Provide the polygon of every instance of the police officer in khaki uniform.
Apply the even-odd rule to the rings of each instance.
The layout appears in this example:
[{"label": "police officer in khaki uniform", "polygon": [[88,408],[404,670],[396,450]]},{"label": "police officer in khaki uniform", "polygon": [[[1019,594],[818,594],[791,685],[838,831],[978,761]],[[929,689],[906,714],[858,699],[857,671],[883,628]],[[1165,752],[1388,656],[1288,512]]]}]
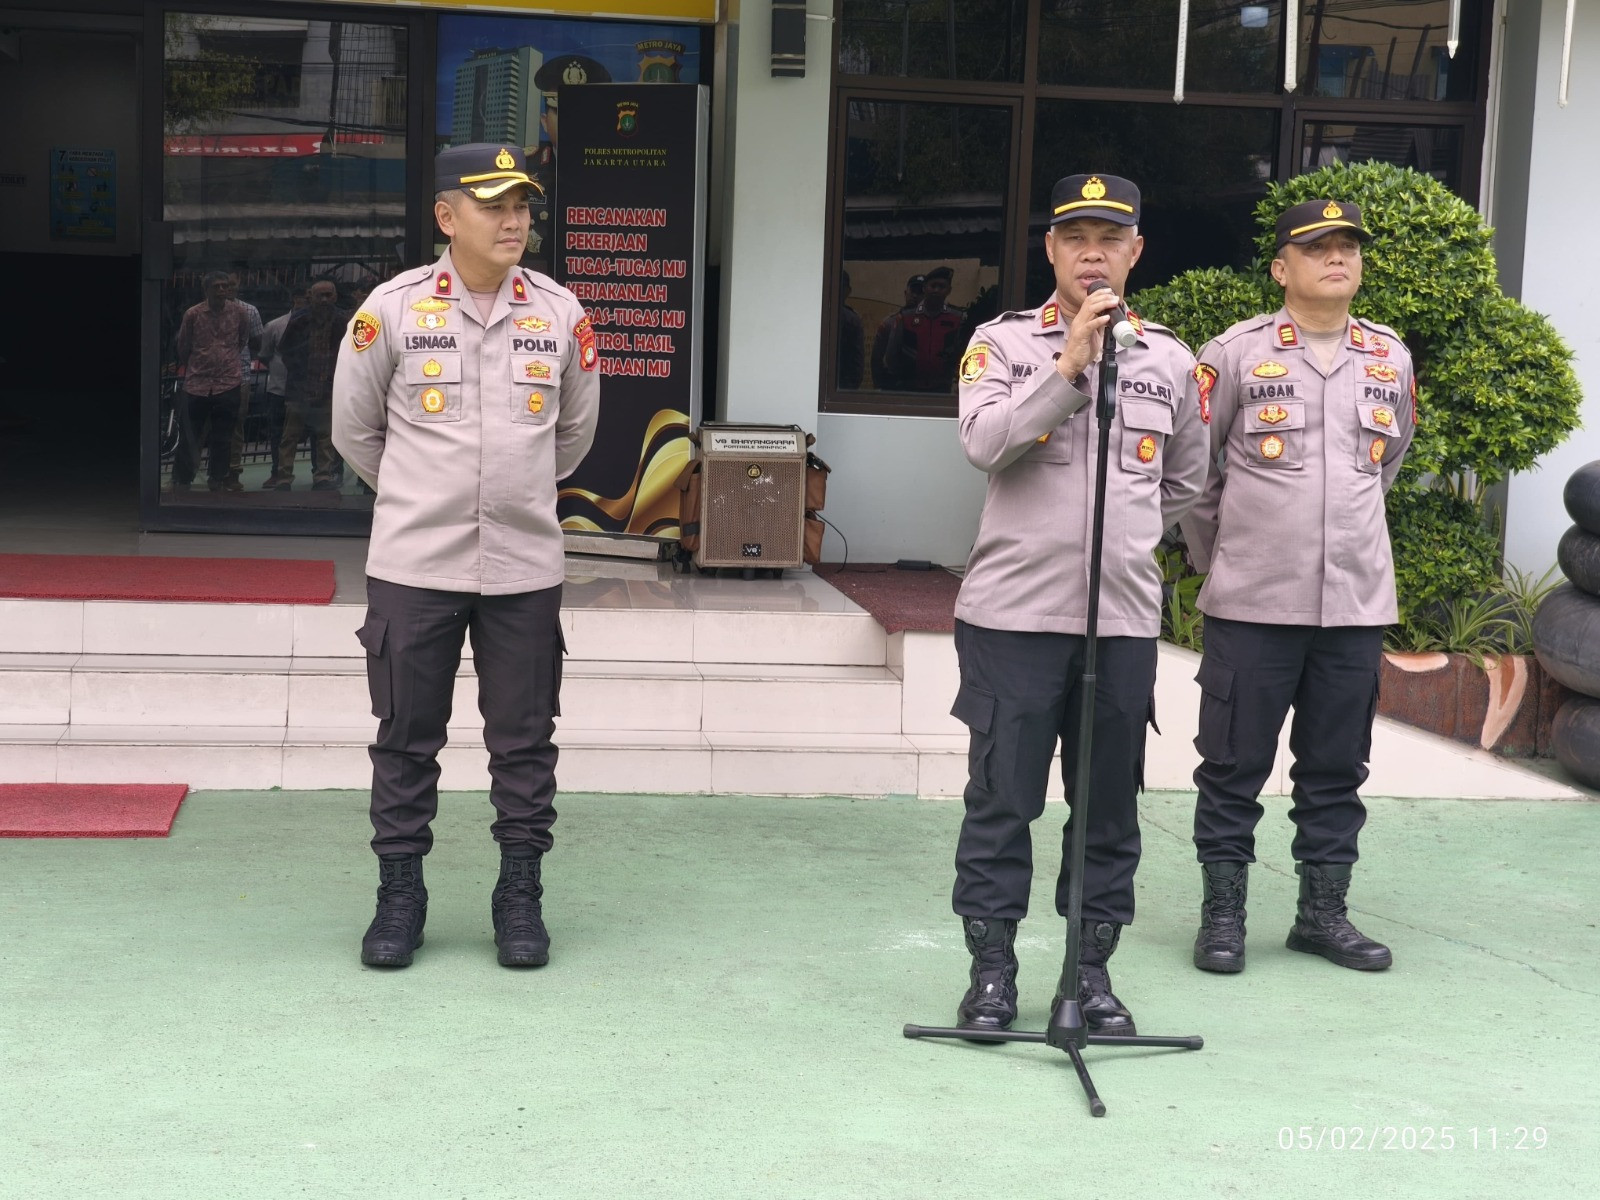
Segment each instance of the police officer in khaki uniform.
[{"label": "police officer in khaki uniform", "polygon": [[1279,732],[1292,704],[1293,851],[1300,880],[1298,914],[1287,945],[1353,969],[1379,970],[1392,964],[1389,949],[1361,934],[1348,920],[1345,900],[1365,812],[1357,791],[1367,777],[1384,626],[1397,620],[1396,587],[1383,501],[1414,435],[1415,386],[1411,357],[1394,330],[1349,315],[1361,282],[1362,245],[1369,240],[1356,204],[1320,199],[1292,207],[1278,221],[1273,276],[1286,293],[1283,309],[1236,324],[1201,350],[1195,374],[1213,453],[1222,459],[1184,527],[1195,567],[1209,573],[1197,603],[1206,616],[1197,749],[1205,760],[1194,775],[1198,791],[1194,836],[1203,877],[1202,918],[1193,958],[1200,969],[1231,974],[1244,968],[1248,862],[1254,861],[1254,829],[1264,810],[1257,798],[1274,762]]},{"label": "police officer in khaki uniform", "polygon": [[577,468],[594,439],[600,393],[595,338],[584,310],[572,294],[546,277],[517,267],[528,234],[530,194],[536,190],[520,148],[470,143],[443,151],[436,160],[436,220],[452,245],[437,263],[405,273],[372,291],[341,344],[334,386],[334,444],[376,495],[368,564],[368,614],[361,631],[374,714],[378,719],[371,810],[380,875],[376,916],[362,943],[363,963],[405,967],[422,941],[427,895],[421,872],[437,807],[438,753],[444,745],[464,635],[472,640],[497,819],[491,827],[503,859],[491,906],[500,963],[512,967],[546,963],[549,939],[541,918],[540,856],[550,847],[557,750],[552,743],[564,648],[558,618],[564,573],[563,540],[556,512],[557,482]]},{"label": "police officer in khaki uniform", "polygon": [[[1051,762],[1059,740],[1070,802],[1080,713],[1098,440],[1091,403],[1097,389],[1103,332],[1144,245],[1137,228],[1141,197],[1133,182],[1110,175],[1074,175],[1055,184],[1045,248],[1056,278],[1056,293],[1038,310],[1008,312],[978,327],[960,364],[959,428],[966,456],[990,477],[980,526],[955,609],[961,686],[952,713],[970,729],[969,774],[952,897],[972,958],[969,987],[958,1008],[960,1026],[988,1030],[1007,1028],[1017,1013],[1015,934],[1028,906],[1032,868],[1030,821],[1042,814]],[[1091,1033],[1134,1035],[1134,1020],[1112,991],[1106,964],[1134,910],[1133,878],[1141,850],[1137,811],[1147,722],[1152,721],[1161,592],[1153,548],[1199,495],[1207,470],[1207,447],[1196,398],[1192,355],[1175,334],[1129,315],[1138,332],[1137,345],[1118,351],[1118,390],[1108,469],[1090,802],[1083,886],[1082,960],[1077,980],[1061,979],[1056,1000],[1074,988]],[[1064,831],[1056,907],[1066,916],[1071,816]]]}]

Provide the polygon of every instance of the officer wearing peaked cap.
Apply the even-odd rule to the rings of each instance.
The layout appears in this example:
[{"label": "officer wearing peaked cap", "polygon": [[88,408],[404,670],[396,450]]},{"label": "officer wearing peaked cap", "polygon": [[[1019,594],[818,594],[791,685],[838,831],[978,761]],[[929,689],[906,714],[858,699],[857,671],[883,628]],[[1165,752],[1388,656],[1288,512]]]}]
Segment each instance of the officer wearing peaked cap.
[{"label": "officer wearing peaked cap", "polygon": [[[1096,705],[1083,896],[1082,958],[1077,980],[1062,978],[1056,995],[1076,994],[1091,1034],[1133,1035],[1134,1019],[1112,990],[1106,964],[1134,910],[1133,879],[1141,851],[1137,809],[1146,725],[1152,721],[1161,582],[1152,551],[1199,494],[1208,468],[1189,351],[1173,333],[1151,323],[1139,324],[1137,344],[1118,351],[1118,394],[1109,454],[1099,633],[1099,674],[1093,698],[1081,695],[1098,441],[1088,407],[1097,389],[1103,332],[1142,250],[1139,191],[1132,182],[1110,175],[1073,175],[1055,184],[1045,248],[1057,281],[1054,294],[1039,309],[1006,313],[978,327],[959,365],[959,431],[968,461],[988,475],[987,498],[955,610],[960,687],[952,713],[970,729],[969,772],[953,896],[972,962],[957,1022],[968,1029],[1004,1029],[1017,1015],[1015,934],[1028,906],[1032,868],[1030,823],[1042,813],[1057,742],[1070,803],[1081,704]],[[1068,857],[1074,813],[1064,829],[1056,904],[1068,915]]]},{"label": "officer wearing peaked cap", "polygon": [[421,860],[431,847],[439,768],[464,637],[471,635],[497,820],[490,829],[501,850],[501,874],[490,901],[499,961],[506,966],[539,966],[548,960],[549,937],[542,921],[540,859],[550,847],[557,751],[552,743],[564,648],[558,620],[564,574],[563,537],[556,513],[557,482],[578,467],[594,438],[600,392],[595,334],[578,299],[548,278],[517,266],[528,234],[531,179],[520,147],[473,143],[447,149],[437,156],[435,219],[451,245],[435,265],[404,273],[370,293],[342,341],[334,382],[334,443],[376,495],[368,562],[368,610],[360,632],[378,735],[374,745],[371,817],[380,876],[377,911],[361,947],[367,965],[406,967],[421,944],[427,902]]},{"label": "officer wearing peaked cap", "polygon": [[1286,293],[1282,309],[1235,325],[1201,350],[1195,373],[1213,455],[1222,458],[1184,527],[1194,566],[1208,574],[1197,604],[1206,615],[1198,737],[1194,839],[1202,869],[1203,901],[1193,960],[1203,970],[1233,974],[1244,968],[1248,863],[1254,861],[1254,829],[1263,811],[1257,798],[1274,762],[1279,732],[1292,705],[1293,852],[1300,878],[1298,912],[1287,946],[1359,970],[1382,970],[1393,961],[1388,948],[1365,936],[1348,921],[1346,897],[1365,811],[1357,791],[1366,780],[1384,627],[1397,619],[1395,581],[1384,503],[1415,429],[1415,382],[1410,354],[1394,330],[1349,315],[1362,278],[1362,246],[1370,239],[1357,204],[1321,198],[1291,207],[1279,217],[1272,275]]},{"label": "officer wearing peaked cap", "polygon": [[543,104],[540,121],[546,142],[533,150],[532,174],[543,194],[535,198],[530,246],[536,252],[553,234],[551,212],[556,184],[556,166],[559,135],[559,89],[564,86],[612,82],[606,67],[596,59],[579,54],[567,54],[554,57],[544,62],[534,76],[534,86],[542,94]]}]

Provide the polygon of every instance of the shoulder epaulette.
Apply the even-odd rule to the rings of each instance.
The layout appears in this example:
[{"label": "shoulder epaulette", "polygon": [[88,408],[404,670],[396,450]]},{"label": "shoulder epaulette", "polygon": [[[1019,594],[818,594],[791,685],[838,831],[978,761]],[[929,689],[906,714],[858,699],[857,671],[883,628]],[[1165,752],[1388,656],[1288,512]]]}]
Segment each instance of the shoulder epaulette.
[{"label": "shoulder epaulette", "polygon": [[387,294],[426,280],[432,276],[435,266],[431,264],[405,271],[376,286],[369,295],[369,301],[374,295]]},{"label": "shoulder epaulette", "polygon": [[1274,317],[1270,314],[1259,314],[1251,318],[1237,322],[1212,340],[1219,344],[1225,344],[1246,333],[1258,330],[1272,323]]},{"label": "shoulder epaulette", "polygon": [[1129,317],[1137,322],[1136,328],[1142,337],[1151,333],[1162,334],[1176,342],[1187,352],[1192,354],[1192,350],[1184,340],[1170,328],[1147,318],[1140,317],[1130,310]]}]

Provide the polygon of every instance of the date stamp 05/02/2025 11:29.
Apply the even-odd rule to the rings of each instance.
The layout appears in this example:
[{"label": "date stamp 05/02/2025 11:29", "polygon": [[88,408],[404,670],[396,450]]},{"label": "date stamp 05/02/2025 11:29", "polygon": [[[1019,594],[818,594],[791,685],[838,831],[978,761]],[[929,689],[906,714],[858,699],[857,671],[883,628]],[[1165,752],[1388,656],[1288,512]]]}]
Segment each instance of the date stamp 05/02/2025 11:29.
[{"label": "date stamp 05/02/2025 11:29", "polygon": [[1355,1152],[1418,1151],[1448,1152],[1453,1151],[1534,1151],[1546,1149],[1549,1143],[1548,1131],[1537,1125],[1499,1126],[1418,1126],[1381,1125],[1309,1125],[1280,1127],[1277,1134],[1277,1147],[1282,1150]]}]

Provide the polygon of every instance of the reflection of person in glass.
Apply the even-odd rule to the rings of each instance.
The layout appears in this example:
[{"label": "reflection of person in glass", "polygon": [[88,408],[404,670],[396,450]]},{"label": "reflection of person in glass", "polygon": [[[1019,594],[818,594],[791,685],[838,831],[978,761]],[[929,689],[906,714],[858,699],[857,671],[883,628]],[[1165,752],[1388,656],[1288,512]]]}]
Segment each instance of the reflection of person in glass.
[{"label": "reflection of person in glass", "polygon": [[1015,935],[1029,904],[1032,873],[1031,822],[1042,813],[1057,742],[1070,808],[1057,878],[1056,908],[1068,916],[1071,830],[1080,813],[1073,792],[1082,704],[1093,703],[1092,786],[1082,887],[1081,958],[1077,978],[1061,977],[1055,999],[1076,994],[1090,1034],[1132,1036],[1136,1023],[1112,990],[1107,964],[1134,912],[1134,877],[1141,849],[1137,810],[1148,721],[1152,720],[1162,586],[1152,550],[1196,500],[1206,479],[1208,455],[1190,352],[1173,333],[1133,319],[1135,344],[1116,351],[1119,380],[1107,478],[1096,683],[1091,697],[1082,695],[1098,437],[1093,414],[1081,414],[1097,390],[1105,329],[1141,251],[1139,190],[1128,179],[1078,174],[1055,184],[1045,248],[1057,282],[1054,295],[1037,310],[1004,313],[979,327],[960,364],[959,431],[965,455],[989,477],[979,530],[957,600],[955,636],[961,683],[952,713],[970,729],[969,778],[957,851],[953,909],[961,918],[971,959],[970,984],[957,1012],[960,1026],[990,1030],[1007,1028],[1017,1014]]},{"label": "reflection of person in glass", "polygon": [[177,358],[185,373],[178,401],[182,436],[173,469],[173,490],[186,491],[196,475],[200,438],[205,437],[208,483],[210,491],[239,490],[239,485],[229,477],[229,451],[240,402],[243,372],[240,358],[257,352],[260,337],[251,333],[250,318],[242,305],[228,298],[232,285],[226,271],[209,271],[202,280],[206,300],[186,310],[175,338]]},{"label": "reflection of person in glass", "polygon": [[339,343],[351,313],[337,306],[337,286],[332,279],[320,279],[308,289],[308,306],[292,314],[277,347],[286,367],[285,416],[278,447],[278,470],[268,483],[279,491],[292,489],[297,448],[304,431],[312,434],[312,490],[329,491],[338,489],[337,471],[338,459],[331,440],[333,378]]},{"label": "reflection of person in glass", "polygon": [[[908,278],[903,293],[902,309],[890,313],[879,324],[875,332],[870,361],[870,367],[873,384],[879,390],[897,390],[903,386],[899,373],[901,363],[898,351],[901,313],[915,306],[921,300],[926,276],[915,274]],[[895,347],[895,354],[890,353],[891,346]]]},{"label": "reflection of person in glass", "polygon": [[334,389],[334,442],[376,497],[368,559],[368,611],[358,637],[365,648],[370,694],[378,725],[370,811],[380,874],[377,913],[362,942],[365,964],[407,967],[421,942],[428,898],[421,874],[438,802],[439,752],[444,746],[463,641],[470,634],[474,652],[501,863],[490,906],[500,964],[535,967],[549,961],[549,936],[542,920],[541,859],[552,843],[557,752],[552,740],[561,679],[560,603],[564,571],[563,535],[556,512],[557,483],[575,470],[594,440],[600,392],[596,338],[579,300],[546,276],[519,267],[529,230],[531,179],[520,147],[467,143],[437,156],[435,220],[451,245],[439,261],[376,287],[341,339]]},{"label": "reflection of person in glass", "polygon": [[964,311],[947,303],[953,280],[953,270],[946,266],[939,266],[926,273],[921,300],[898,313],[898,337],[892,333],[886,355],[901,389],[934,392],[949,392],[954,382],[958,348],[955,337],[965,317]]},{"label": "reflection of person in glass", "polygon": [[559,136],[559,87],[612,81],[606,66],[594,59],[583,55],[567,54],[548,59],[534,75],[534,87],[544,95],[540,123],[545,138],[537,148],[529,151],[533,158],[531,174],[543,194],[535,197],[529,246],[530,252],[540,256],[542,247],[554,233],[551,217],[556,179],[556,160]]}]

